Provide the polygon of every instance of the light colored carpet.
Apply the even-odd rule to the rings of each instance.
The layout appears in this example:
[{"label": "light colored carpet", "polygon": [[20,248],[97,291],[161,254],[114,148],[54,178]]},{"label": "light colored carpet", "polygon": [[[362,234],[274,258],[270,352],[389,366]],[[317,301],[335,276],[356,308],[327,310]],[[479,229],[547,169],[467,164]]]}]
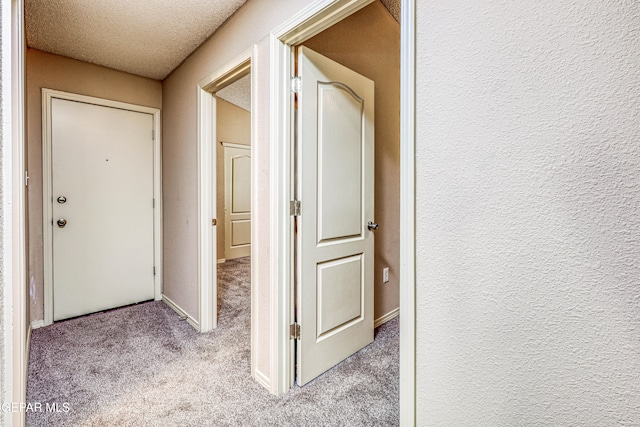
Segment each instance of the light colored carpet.
[{"label": "light colored carpet", "polygon": [[[334,426],[397,426],[399,413],[398,388],[398,318],[377,329],[375,342],[304,387],[295,387],[283,397],[274,397],[250,377],[250,324],[249,259],[245,258],[219,265],[219,327],[210,334],[199,334],[162,302],[150,302],[57,323],[34,331],[32,335],[27,398],[30,403],[41,402],[44,411],[27,413],[27,426]],[[62,411],[64,402],[69,404],[69,412],[47,413],[45,404],[56,402]]]}]

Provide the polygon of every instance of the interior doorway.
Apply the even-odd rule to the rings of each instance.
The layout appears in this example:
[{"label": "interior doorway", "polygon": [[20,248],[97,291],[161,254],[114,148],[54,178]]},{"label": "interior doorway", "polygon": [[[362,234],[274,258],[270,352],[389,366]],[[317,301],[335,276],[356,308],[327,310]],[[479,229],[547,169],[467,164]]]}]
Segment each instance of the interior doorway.
[{"label": "interior doorway", "polygon": [[[372,0],[326,0],[306,9],[271,33],[270,60],[272,67],[270,84],[275,95],[271,100],[272,148],[275,152],[270,163],[272,190],[270,197],[272,208],[271,214],[275,219],[271,234],[271,265],[274,272],[271,279],[272,309],[271,330],[272,344],[270,369],[272,377],[271,390],[273,394],[284,394],[294,382],[294,374],[291,362],[294,348],[290,335],[290,325],[294,318],[293,303],[294,296],[292,263],[295,255],[292,246],[294,230],[289,211],[289,203],[293,195],[293,174],[289,167],[295,154],[292,139],[293,100],[288,92],[294,67],[293,48],[370,4]],[[399,102],[400,136],[399,160],[400,164],[400,229],[398,234],[400,250],[400,264],[398,270],[400,285],[400,307],[402,311],[402,319],[400,323],[401,417],[403,423],[413,424],[415,409],[415,157],[415,73],[413,64],[415,60],[415,2],[410,0],[402,3],[400,38],[400,98]]]},{"label": "interior doorway", "polygon": [[255,47],[238,56],[224,67],[201,81],[198,88],[198,110],[199,242],[199,320],[198,329],[202,332],[209,332],[217,327],[219,299],[218,288],[218,265],[231,260],[240,266],[250,264],[251,290],[251,373],[259,382],[262,378],[255,373],[254,329],[255,317],[255,266],[249,261],[256,258],[257,248],[252,243],[257,232],[255,222],[250,219],[257,214],[258,208],[255,198],[257,156],[255,150],[254,100],[255,76],[251,71],[251,64],[255,57]]},{"label": "interior doorway", "polygon": [[[282,54],[272,61],[283,65],[280,75],[296,75],[301,81],[291,82],[296,95],[272,110],[283,108],[298,121],[280,119],[278,126],[289,139],[278,159],[284,159],[284,169],[291,159],[297,159],[297,165],[283,179],[292,183],[293,190],[290,197],[301,203],[300,214],[288,227],[290,240],[311,241],[311,246],[297,243],[284,260],[294,264],[295,275],[281,278],[289,283],[284,290],[295,309],[286,310],[300,334],[295,333],[294,345],[280,341],[283,345],[279,354],[279,367],[286,360],[296,359],[298,363],[296,379],[297,384],[306,382],[304,372],[304,342],[310,340],[319,343],[331,335],[332,339],[356,324],[369,324],[370,330],[399,315],[400,229],[400,24],[380,2],[345,2],[331,16],[330,7],[322,11],[332,17],[319,23],[312,14],[308,23],[295,27],[283,38],[292,40],[271,50]],[[375,84],[375,113],[364,114],[375,126],[375,143],[370,154],[364,149],[365,143],[350,144],[347,138],[332,134],[346,118],[349,104],[373,107],[373,100],[367,102],[365,92],[343,79],[352,72],[369,79]],[[319,194],[330,180],[308,176],[305,182],[304,174],[316,168],[320,173],[330,163],[345,161],[349,157],[356,159],[351,167],[331,173],[331,177],[340,180],[331,184],[331,212],[342,212],[333,219],[345,228],[349,219],[346,210],[356,198],[362,203],[354,207],[349,233],[333,233],[330,240],[324,237],[326,224],[319,224],[327,215],[319,210],[326,198],[313,194],[316,188]],[[345,274],[353,276],[352,295],[360,294],[360,298],[339,297],[342,314],[332,317],[321,299],[309,300],[308,295],[322,295],[330,298],[320,280],[330,269],[333,273],[332,283],[346,280]],[[372,257],[368,257],[365,248],[354,252],[352,256],[318,260],[317,265],[304,259],[316,250],[324,252],[342,242],[352,245],[366,240],[374,247]],[[331,104],[342,104],[339,114],[331,118],[329,127],[319,125],[302,136],[306,129],[304,108],[320,108],[331,97]],[[345,70],[331,76],[328,65],[314,65],[308,70],[318,70],[322,76],[318,83],[304,75],[305,66],[299,51],[311,49]],[[370,210],[359,209],[369,203],[360,191],[368,184],[374,194]],[[336,320],[326,324],[335,327],[330,331],[314,326],[321,317]],[[294,382],[294,376],[291,370],[278,392],[285,392]],[[375,169],[375,184],[365,179],[367,166]],[[303,158],[316,152],[318,161],[305,162]],[[355,120],[347,129],[359,129],[360,120]],[[325,149],[339,154],[331,159],[324,154]],[[324,357],[328,368],[340,360],[329,363],[330,357]],[[373,130],[364,129],[354,141]],[[368,303],[376,307],[372,313],[367,310]],[[308,228],[316,217],[318,225]],[[350,347],[340,344],[340,352]],[[342,286],[340,292],[344,293],[349,286]],[[310,106],[303,100],[313,98]],[[281,271],[289,271],[286,262]],[[327,144],[320,142],[330,135]],[[318,121],[326,115],[318,113]],[[368,165],[375,156],[375,165]],[[287,339],[288,331],[280,337]],[[360,286],[354,285],[360,277]],[[351,301],[349,310],[345,301]],[[367,334],[358,333],[358,339]],[[279,188],[292,188],[288,184]],[[353,351],[361,346],[352,346]]]}]

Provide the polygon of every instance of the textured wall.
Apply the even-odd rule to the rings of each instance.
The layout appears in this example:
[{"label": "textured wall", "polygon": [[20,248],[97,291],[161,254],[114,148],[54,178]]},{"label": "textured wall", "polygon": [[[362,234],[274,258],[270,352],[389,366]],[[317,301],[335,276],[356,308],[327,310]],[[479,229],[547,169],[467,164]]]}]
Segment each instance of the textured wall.
[{"label": "textured wall", "polygon": [[137,76],[123,72],[47,53],[29,48],[26,53],[27,131],[28,168],[29,172],[28,201],[29,210],[28,221],[29,249],[28,259],[29,271],[31,320],[43,320],[44,311],[44,280],[42,214],[42,100],[41,89],[46,88],[158,108],[162,107],[162,87],[159,81]]},{"label": "textured wall", "polygon": [[225,213],[224,148],[220,142],[230,142],[238,144],[251,145],[251,113],[230,103],[218,98],[216,104],[216,139],[218,143],[216,145],[216,174],[217,194],[216,198],[217,204],[217,220],[219,225],[217,228],[217,258],[220,259],[226,258],[225,251]]},{"label": "textured wall", "polygon": [[[380,2],[375,2],[302,44],[338,62],[367,77],[375,82],[375,212],[374,219],[381,227],[375,234],[374,277],[374,319],[380,318],[399,307],[399,195],[400,191],[399,168],[399,140],[400,128],[399,117],[400,85],[399,54],[400,50],[399,25]],[[390,281],[382,284],[382,270],[385,266],[390,268]]]},{"label": "textured wall", "polygon": [[418,425],[446,426],[485,425],[636,425],[640,419],[640,107],[640,3],[633,1],[604,2],[566,1],[513,2],[456,0],[447,2],[417,1],[417,300]]}]

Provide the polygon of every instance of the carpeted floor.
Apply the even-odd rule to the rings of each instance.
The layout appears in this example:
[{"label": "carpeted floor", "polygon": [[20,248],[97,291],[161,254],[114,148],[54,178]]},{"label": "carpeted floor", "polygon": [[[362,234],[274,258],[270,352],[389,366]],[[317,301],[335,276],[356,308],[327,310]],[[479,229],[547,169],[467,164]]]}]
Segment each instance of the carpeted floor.
[{"label": "carpeted floor", "polygon": [[[57,323],[34,331],[32,335],[27,396],[28,403],[40,403],[42,411],[27,412],[27,426],[362,426],[389,426],[398,424],[399,409],[398,392],[398,318],[377,329],[375,342],[305,386],[295,387],[281,398],[273,396],[250,377],[250,314],[249,257],[219,265],[219,328],[208,334],[199,334],[162,302],[150,302]],[[58,403],[58,412],[46,411],[53,403]]]}]

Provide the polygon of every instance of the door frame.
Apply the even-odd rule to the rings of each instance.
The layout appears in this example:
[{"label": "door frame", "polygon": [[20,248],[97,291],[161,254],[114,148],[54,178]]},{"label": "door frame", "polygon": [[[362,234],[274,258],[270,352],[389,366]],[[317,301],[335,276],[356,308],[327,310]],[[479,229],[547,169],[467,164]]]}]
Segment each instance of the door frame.
[{"label": "door frame", "polygon": [[[23,0],[12,0],[3,3],[0,19],[2,71],[0,76],[2,109],[0,166],[4,180],[0,189],[0,202],[3,214],[0,218],[3,230],[0,234],[0,252],[2,256],[0,279],[3,283],[1,333],[3,339],[2,352],[4,356],[1,382],[4,386],[1,392],[3,402],[25,402],[30,328],[27,318],[28,309],[27,292],[26,186],[28,182],[26,166],[25,119],[25,55],[24,4]],[[25,422],[25,411],[7,411],[2,417],[6,426],[22,426]]]},{"label": "door frame", "polygon": [[[270,282],[271,392],[280,396],[293,385],[293,342],[289,336],[289,327],[293,318],[293,221],[290,215],[290,202],[293,192],[292,144],[293,140],[293,110],[290,91],[290,82],[293,59],[292,48],[371,3],[374,0],[317,0],[270,33],[270,84],[271,96],[270,109],[272,113],[270,119],[270,214],[272,218],[270,233]],[[403,0],[401,8],[401,64],[400,116],[401,124],[400,147],[401,194],[400,201],[401,222],[400,237],[400,373],[400,415],[403,426],[415,424],[415,205],[415,0]]]},{"label": "door frame", "polygon": [[[258,104],[256,95],[257,75],[254,68],[257,58],[257,46],[254,45],[199,82],[197,86],[197,113],[198,123],[197,127],[198,197],[198,254],[199,332],[209,332],[217,327],[217,289],[216,282],[217,260],[213,259],[212,255],[217,243],[212,220],[217,215],[214,209],[215,197],[214,191],[216,180],[216,100],[212,94],[251,72],[251,146],[252,157],[251,200],[252,218],[259,216],[260,208],[257,199],[258,174],[252,172],[257,171],[258,163],[257,137],[256,133]],[[268,377],[258,371],[256,362],[258,349],[256,344],[257,336],[257,263],[251,262],[251,374],[259,382],[268,384]],[[256,260],[260,255],[258,244],[251,244],[251,259]],[[251,240],[255,243],[257,234],[257,221],[251,221]]]},{"label": "door frame", "polygon": [[59,99],[143,113],[151,114],[154,120],[153,163],[153,195],[155,202],[153,231],[154,237],[154,265],[156,269],[154,279],[154,299],[159,301],[162,297],[162,274],[163,270],[162,257],[162,175],[161,167],[162,163],[160,109],[77,94],[43,88],[42,93],[43,179],[43,230],[44,252],[44,327],[53,323],[53,239],[52,216],[53,204],[52,181],[52,99]]}]

